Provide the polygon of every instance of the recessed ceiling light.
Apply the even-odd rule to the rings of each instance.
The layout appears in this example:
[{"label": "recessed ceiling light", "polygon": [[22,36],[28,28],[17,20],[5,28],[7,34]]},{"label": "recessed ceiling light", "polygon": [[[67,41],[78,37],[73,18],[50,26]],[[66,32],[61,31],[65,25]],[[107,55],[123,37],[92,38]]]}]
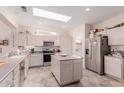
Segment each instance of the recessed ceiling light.
[{"label": "recessed ceiling light", "polygon": [[38,16],[41,17],[55,20],[64,22],[68,22],[71,18],[70,16],[66,16],[61,14],[56,13],[44,10],[43,9],[33,8],[33,14],[34,16]]},{"label": "recessed ceiling light", "polygon": [[90,11],[90,8],[86,8],[85,11]]}]

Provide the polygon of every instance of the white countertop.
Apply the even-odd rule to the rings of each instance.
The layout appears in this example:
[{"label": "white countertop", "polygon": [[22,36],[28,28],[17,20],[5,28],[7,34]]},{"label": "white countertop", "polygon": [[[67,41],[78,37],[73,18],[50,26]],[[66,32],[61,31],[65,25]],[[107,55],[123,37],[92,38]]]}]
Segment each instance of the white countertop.
[{"label": "white countertop", "polygon": [[5,64],[4,65],[0,67],[0,83],[13,69],[14,71],[14,68],[24,60],[27,55],[20,55],[22,56],[17,56],[5,58],[3,59],[5,62]]},{"label": "white countertop", "polygon": [[74,60],[80,59],[84,58],[76,55],[68,55],[64,57],[61,56],[61,54],[57,54],[55,55],[51,55],[56,58],[57,58],[57,59],[62,61],[63,60]]},{"label": "white countertop", "polygon": [[121,56],[117,56],[105,55],[105,57],[108,57],[117,58],[121,59],[119,58],[124,58]]}]

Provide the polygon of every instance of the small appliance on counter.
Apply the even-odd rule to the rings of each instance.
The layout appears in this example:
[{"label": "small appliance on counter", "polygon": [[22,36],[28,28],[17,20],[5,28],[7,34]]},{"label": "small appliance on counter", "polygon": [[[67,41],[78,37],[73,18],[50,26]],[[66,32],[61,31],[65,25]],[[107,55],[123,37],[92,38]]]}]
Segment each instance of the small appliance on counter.
[{"label": "small appliance on counter", "polygon": [[124,51],[118,50],[116,48],[116,52],[113,48],[113,52],[112,50],[110,54],[107,55],[109,56],[118,57],[122,58],[120,57],[124,57]]},{"label": "small appliance on counter", "polygon": [[30,51],[32,53],[34,53],[34,48],[31,48]]}]

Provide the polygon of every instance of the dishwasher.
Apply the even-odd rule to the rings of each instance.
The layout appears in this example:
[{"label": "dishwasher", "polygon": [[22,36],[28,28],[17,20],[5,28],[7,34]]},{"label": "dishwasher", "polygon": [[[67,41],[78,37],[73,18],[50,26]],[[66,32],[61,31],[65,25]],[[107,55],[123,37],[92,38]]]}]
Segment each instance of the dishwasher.
[{"label": "dishwasher", "polygon": [[23,60],[20,64],[20,86],[22,86],[24,82],[25,76],[25,62]]}]

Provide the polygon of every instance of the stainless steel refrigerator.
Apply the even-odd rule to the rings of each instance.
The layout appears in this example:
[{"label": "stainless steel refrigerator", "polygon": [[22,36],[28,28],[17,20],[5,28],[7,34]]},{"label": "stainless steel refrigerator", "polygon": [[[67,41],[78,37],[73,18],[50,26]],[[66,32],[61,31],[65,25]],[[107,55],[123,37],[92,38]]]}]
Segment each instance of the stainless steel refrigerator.
[{"label": "stainless steel refrigerator", "polygon": [[98,74],[102,74],[100,75],[104,74],[104,55],[108,54],[110,51],[110,47],[108,45],[108,37],[107,36],[103,36],[99,35],[101,36],[97,36],[94,38],[90,39],[86,39],[86,45],[85,43],[86,47],[85,45],[86,49],[85,53],[86,51],[85,56],[85,65],[86,69],[88,69],[98,73]]}]

